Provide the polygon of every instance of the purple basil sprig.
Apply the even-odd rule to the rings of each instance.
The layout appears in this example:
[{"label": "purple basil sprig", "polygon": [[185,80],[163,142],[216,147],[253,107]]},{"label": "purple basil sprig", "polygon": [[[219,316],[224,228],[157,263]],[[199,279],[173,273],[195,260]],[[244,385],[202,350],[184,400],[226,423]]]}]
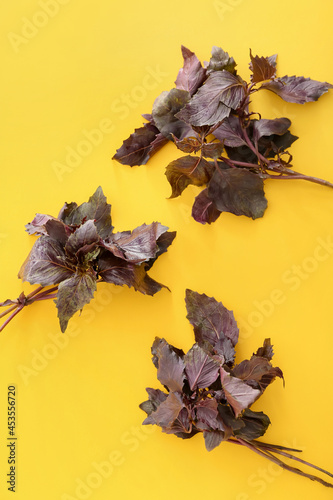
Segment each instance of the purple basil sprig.
[{"label": "purple basil sprig", "polygon": [[174,160],[167,165],[165,173],[172,188],[171,198],[178,197],[189,184],[205,187],[195,199],[192,211],[193,218],[202,224],[214,222],[222,212],[230,212],[236,215],[243,215],[255,219],[263,216],[267,206],[264,190],[264,180],[269,179],[281,180],[290,179],[301,179],[332,187],[330,182],[296,172],[292,168],[292,156],[288,149],[297,138],[289,132],[291,121],[287,118],[265,119],[248,109],[252,95],[260,90],[269,90],[288,102],[303,104],[317,100],[324,93],[333,88],[331,84],[302,77],[290,76],[278,77],[276,73],[276,55],[268,57],[253,56],[250,50],[250,82],[244,81],[237,73],[235,60],[220,48],[213,47],[211,60],[203,66],[193,52],[182,46],[184,65],[179,72],[173,89],[162,93],[154,102],[152,114],[143,116],[148,122],[134,132],[117,151],[113,158],[123,164],[132,166],[145,164],[167,141],[173,141],[177,148],[187,155]]},{"label": "purple basil sprig", "polygon": [[41,285],[26,297],[23,292],[17,300],[7,300],[0,305],[8,308],[0,317],[9,316],[1,327],[0,331],[26,306],[36,301],[48,299],[55,299],[61,330],[65,332],[70,318],[93,298],[98,282],[105,282],[117,285],[127,285],[144,294],[153,295],[165,286],[151,278],[147,273],[159,256],[166,251],[175,237],[176,232],[169,232],[167,227],[155,222],[148,225],[144,224],[131,231],[114,232],[111,222],[111,206],[107,201],[100,186],[85,204],[78,205],[74,203],[65,203],[57,218],[48,215],[38,214],[26,227],[27,233],[40,235],[19,272],[19,278],[32,284]]},{"label": "purple basil sprig", "polygon": [[256,439],[264,435],[270,423],[269,417],[262,412],[254,411],[249,408],[263,393],[267,386],[277,377],[284,378],[280,368],[272,366],[273,349],[269,338],[250,358],[235,365],[235,349],[238,339],[238,328],[233,313],[213,298],[190,290],[186,290],[187,317],[194,328],[196,342],[186,354],[163,339],[157,337],[152,346],[153,362],[157,370],[157,378],[166,390],[147,388],[149,399],[141,404],[140,408],[148,414],[143,425],[152,424],[160,426],[163,432],[185,439],[190,438],[199,433],[203,433],[206,449],[210,451],[225,441],[244,446],[266,458],[285,469],[303,476],[329,487],[333,485],[316,476],[302,471],[283,462],[277,455],[292,459],[322,472],[333,478],[332,474],[291,454],[300,450],[264,443]]}]

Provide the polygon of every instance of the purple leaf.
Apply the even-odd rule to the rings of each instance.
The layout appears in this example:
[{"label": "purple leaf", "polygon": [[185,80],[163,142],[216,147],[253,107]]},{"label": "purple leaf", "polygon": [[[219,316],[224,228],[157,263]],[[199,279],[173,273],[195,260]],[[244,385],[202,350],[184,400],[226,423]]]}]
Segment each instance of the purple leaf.
[{"label": "purple leaf", "polygon": [[176,391],[181,392],[183,387],[183,383],[185,375],[184,372],[185,365],[183,360],[164,339],[156,338],[152,348],[152,352],[158,359],[158,364],[157,377],[159,381],[171,391]]},{"label": "purple leaf", "polygon": [[180,437],[184,438],[189,437],[192,431],[192,423],[189,418],[189,412],[187,408],[182,408],[179,413],[177,417],[172,424],[162,431],[168,434],[175,434]]},{"label": "purple leaf", "polygon": [[242,80],[227,71],[223,70],[214,72],[211,74],[203,85],[182,110],[176,114],[176,117],[194,126],[211,125],[215,125],[229,115],[232,109],[237,109],[245,95],[243,84]]},{"label": "purple leaf", "polygon": [[275,93],[288,102],[303,104],[307,102],[317,101],[319,97],[333,87],[330,83],[313,80],[309,78],[292,76],[283,76],[285,77],[275,79],[269,82],[263,83],[261,88],[269,90]]},{"label": "purple leaf", "polygon": [[276,55],[268,57],[253,56],[250,49],[250,59],[251,57],[250,70],[252,71],[251,80],[254,83],[263,82],[261,81],[269,80],[276,76]]},{"label": "purple leaf", "polygon": [[207,451],[211,451],[215,448],[224,440],[225,436],[223,431],[213,430],[215,431],[204,431],[204,436],[205,444]]},{"label": "purple leaf", "polygon": [[144,294],[153,295],[160,290],[166,287],[149,277],[146,271],[146,265],[145,263],[138,265],[126,261],[114,255],[110,252],[106,251],[99,256],[98,263],[98,273],[103,281],[117,285],[127,285],[129,288],[133,286],[135,290]]},{"label": "purple leaf", "polygon": [[71,232],[67,225],[65,225],[62,221],[55,219],[49,219],[45,224],[46,233],[53,239],[58,241],[59,242],[63,245],[65,245]]},{"label": "purple leaf", "polygon": [[181,45],[182,54],[184,59],[184,63],[183,68],[180,69],[175,83],[177,88],[179,89],[188,91],[192,96],[202,84],[206,78],[206,70],[202,66],[199,60],[196,55],[187,48]]},{"label": "purple leaf", "polygon": [[167,397],[158,407],[156,411],[151,414],[152,418],[156,424],[164,428],[170,428],[173,422],[175,421],[184,405],[180,394],[171,392]]},{"label": "purple leaf", "polygon": [[203,158],[187,155],[171,162],[167,165],[165,174],[172,188],[172,193],[170,199],[179,196],[186,187],[190,184],[201,186],[209,182],[214,171],[214,166],[213,166]]},{"label": "purple leaf", "polygon": [[149,398],[148,400],[144,402],[139,405],[140,408],[147,413],[147,418],[144,420],[143,425],[154,424],[154,420],[150,416],[158,407],[167,397],[167,394],[158,389],[147,388],[146,390],[148,394]]},{"label": "purple leaf", "polygon": [[111,239],[111,243],[104,245],[117,256],[123,258],[128,261],[137,264],[144,262],[155,257],[159,249],[157,242],[160,236],[168,230],[168,227],[164,226],[157,222],[154,222],[149,225],[144,224],[136,228],[131,232],[115,233]]},{"label": "purple leaf", "polygon": [[215,129],[213,133],[216,138],[221,141],[224,145],[234,147],[243,146],[247,146],[247,144],[243,136],[243,135],[239,120],[235,115],[231,115],[225,119],[217,129]]},{"label": "purple leaf", "polygon": [[273,367],[267,359],[262,357],[252,357],[251,360],[243,360],[240,364],[236,365],[232,371],[232,375],[242,380],[247,381],[256,382],[257,387],[263,392],[268,385],[275,380],[276,376],[283,378],[282,371],[277,367]]},{"label": "purple leaf", "polygon": [[282,117],[271,120],[267,119],[253,120],[253,138],[256,142],[263,136],[278,135],[280,136],[286,133],[291,125],[291,121],[287,118]]},{"label": "purple leaf", "polygon": [[233,312],[224,307],[222,303],[215,300],[215,299],[204,294],[200,294],[188,289],[186,291],[186,299],[187,317],[194,328],[196,342],[201,343],[208,342],[213,346],[221,339],[228,338],[232,343],[234,347],[237,344],[239,331],[234,317]]},{"label": "purple leaf", "polygon": [[158,370],[159,364],[159,360],[161,353],[162,348],[163,349],[164,345],[168,345],[171,350],[179,357],[180,357],[182,360],[185,354],[183,350],[179,349],[178,349],[172,345],[166,342],[166,340],[158,337],[155,337],[155,339],[151,349],[151,351],[153,355],[152,360],[154,365]]},{"label": "purple leaf", "polygon": [[111,205],[108,204],[101,187],[98,187],[94,194],[89,198],[88,202],[86,202],[77,207],[74,206],[73,209],[66,216],[62,218],[63,222],[68,225],[79,226],[84,222],[88,220],[93,220],[100,236],[105,239],[112,233],[111,216]]},{"label": "purple leaf", "polygon": [[235,354],[235,350],[232,341],[228,338],[225,337],[218,340],[214,346],[214,351],[218,356],[222,358],[223,365],[224,364],[226,364],[232,366],[234,363]]},{"label": "purple leaf", "polygon": [[233,58],[226,52],[221,48],[213,45],[212,50],[212,55],[210,60],[207,66],[207,73],[209,74],[215,71],[220,71],[225,70],[231,73],[236,73],[235,68],[236,64]]},{"label": "purple leaf", "polygon": [[31,284],[40,284],[41,286],[45,286],[57,284],[71,276],[75,272],[75,268],[66,261],[65,253],[62,245],[56,241],[46,236],[41,236],[35,243],[31,251],[19,272],[18,277],[23,281],[27,281]]},{"label": "purple leaf", "polygon": [[269,338],[268,338],[264,340],[264,342],[263,347],[260,347],[253,356],[262,357],[266,358],[269,362],[272,358],[274,353],[273,351],[273,347]]},{"label": "purple leaf", "polygon": [[191,391],[193,391],[197,388],[205,388],[210,386],[216,379],[218,375],[219,363],[209,355],[196,343],[187,353],[184,358],[186,375],[190,386]]},{"label": "purple leaf", "polygon": [[267,201],[264,194],[263,180],[257,175],[245,169],[239,168],[232,168],[228,169],[216,169],[208,187],[208,196],[212,199],[218,210],[232,213],[236,215],[244,215],[253,219],[262,217],[267,207]]},{"label": "purple leaf", "polygon": [[235,413],[236,419],[244,409],[249,407],[260,395],[261,391],[251,387],[241,380],[235,377],[231,376],[221,367],[220,371],[221,375],[221,381],[225,396],[228,402],[233,409]]},{"label": "purple leaf", "polygon": [[216,207],[214,203],[208,196],[208,188],[205,188],[200,194],[196,196],[192,209],[192,217],[198,222],[202,224],[215,222],[221,213]]},{"label": "purple leaf", "polygon": [[42,214],[37,213],[34,219],[29,223],[25,225],[26,230],[30,235],[35,234],[42,235],[46,235],[48,234],[46,230],[45,225],[49,220],[57,220],[53,217],[48,215]]},{"label": "purple leaf", "polygon": [[62,333],[66,330],[69,319],[78,311],[82,309],[84,305],[88,304],[93,297],[96,287],[96,278],[93,271],[89,271],[83,274],[77,273],[70,278],[60,283],[58,289],[56,303]]},{"label": "purple leaf", "polygon": [[86,252],[91,250],[91,247],[96,247],[97,243],[99,242],[100,238],[98,234],[97,229],[93,220],[87,220],[69,237],[65,247],[65,251],[70,255],[76,255],[79,250],[84,249]]},{"label": "purple leaf", "polygon": [[66,225],[70,223],[72,214],[76,209],[78,207],[77,203],[73,202],[69,203],[65,202],[64,206],[61,209],[58,215],[58,220],[63,221]]},{"label": "purple leaf", "polygon": [[202,400],[197,403],[195,407],[196,411],[196,418],[198,422],[196,422],[196,426],[202,430],[206,430],[219,429],[221,424],[217,421],[219,415],[218,410],[218,404],[216,399],[205,399],[207,400]]},{"label": "purple leaf", "polygon": [[122,146],[117,151],[113,158],[123,165],[135,166],[136,165],[143,165],[164,145],[169,141],[165,138],[154,125],[150,123],[146,123],[142,127],[135,129],[134,133],[130,135],[130,137],[124,141]]},{"label": "purple leaf", "polygon": [[190,132],[194,133],[189,126],[175,117],[176,113],[182,109],[190,100],[190,95],[188,91],[177,89],[171,89],[173,90],[163,92],[158,96],[153,105],[152,115],[155,124],[159,131],[169,140],[172,138],[172,134],[179,139],[186,137]]},{"label": "purple leaf", "polygon": [[235,431],[235,435],[240,438],[245,439],[251,441],[260,437],[264,435],[267,429],[270,424],[270,420],[268,416],[262,412],[255,412],[247,408],[246,408],[240,420],[246,425]]},{"label": "purple leaf", "polygon": [[146,267],[147,271],[150,269],[159,256],[166,252],[168,248],[172,243],[173,241],[176,236],[176,231],[168,231],[163,233],[158,237],[157,241],[157,245],[158,249],[154,258],[151,259],[147,262]]}]

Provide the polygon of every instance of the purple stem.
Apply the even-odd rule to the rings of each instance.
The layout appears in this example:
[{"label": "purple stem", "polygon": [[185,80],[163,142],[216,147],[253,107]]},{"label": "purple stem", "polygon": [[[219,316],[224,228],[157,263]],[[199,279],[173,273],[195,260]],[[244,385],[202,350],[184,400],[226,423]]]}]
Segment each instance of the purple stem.
[{"label": "purple stem", "polygon": [[289,169],[286,171],[277,170],[275,171],[280,173],[280,175],[262,174],[261,177],[265,179],[274,179],[283,180],[294,179],[305,180],[322,185],[332,188],[333,188],[333,184],[328,181],[318,178],[310,176],[305,175],[297,172],[291,171]]},{"label": "purple stem", "polygon": [[[275,451],[270,449],[266,451],[266,452],[259,448],[260,447],[253,442],[247,441],[237,437],[238,442],[261,456],[263,456],[282,468],[295,473],[304,477],[306,477],[314,481],[320,482],[322,484],[327,487],[333,488],[333,484],[329,483],[318,477],[304,472],[283,462],[278,458],[273,455],[270,451]],[[229,441],[235,443],[234,439]]]},{"label": "purple stem", "polygon": [[7,319],[2,325],[0,328],[0,332],[4,329],[11,320],[22,310],[24,306],[22,305],[18,305],[16,309]]},{"label": "purple stem", "polygon": [[8,309],[2,313],[0,314],[0,318],[4,317],[5,316],[14,310],[19,306],[19,304],[15,304],[13,305]]},{"label": "purple stem", "polygon": [[[56,298],[57,294],[53,293],[58,289],[58,285],[45,290],[45,287],[40,286],[24,298],[24,303],[18,301],[18,303],[13,305],[6,311],[0,315],[0,319],[10,313],[12,313],[2,325],[0,328],[0,333],[7,325],[24,307],[29,305],[36,301],[51,299]],[[21,293],[22,297],[25,296]]]}]

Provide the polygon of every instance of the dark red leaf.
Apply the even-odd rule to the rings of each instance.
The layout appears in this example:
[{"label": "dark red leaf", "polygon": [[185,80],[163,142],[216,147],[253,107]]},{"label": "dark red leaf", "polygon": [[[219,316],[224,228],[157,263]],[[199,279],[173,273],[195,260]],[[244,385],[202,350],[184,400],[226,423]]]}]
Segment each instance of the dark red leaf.
[{"label": "dark red leaf", "polygon": [[230,212],[236,215],[244,215],[254,219],[262,217],[267,207],[267,201],[264,193],[263,180],[257,175],[245,169],[239,168],[231,168],[229,169],[216,169],[208,187],[208,196],[211,198],[218,210],[222,211]]},{"label": "dark red leaf", "polygon": [[232,376],[228,373],[222,368],[220,370],[222,387],[224,391],[226,399],[234,411],[236,418],[240,415],[244,409],[252,405],[256,399],[261,395],[261,391],[253,388],[248,385],[237,377]]},{"label": "dark red leaf", "polygon": [[135,131],[129,138],[124,141],[122,146],[117,151],[113,158],[123,165],[135,166],[136,165],[143,165],[164,145],[168,142],[164,135],[160,133],[158,129],[152,123],[148,123],[141,127],[134,130]]},{"label": "dark red leaf", "polygon": [[205,388],[210,386],[216,379],[218,375],[219,363],[203,350],[199,345],[195,344],[184,357],[185,369],[190,388],[193,392],[197,388]]},{"label": "dark red leaf", "polygon": [[196,196],[192,209],[192,217],[198,222],[202,224],[215,222],[220,215],[221,211],[217,209],[214,203],[208,196],[208,188],[205,188],[200,194]]},{"label": "dark red leaf", "polygon": [[205,294],[200,294],[188,289],[186,291],[186,299],[187,317],[194,328],[196,342],[200,344],[207,342],[214,346],[221,339],[228,338],[231,342],[234,347],[238,340],[239,330],[232,311],[225,308],[221,302],[216,301],[213,297],[209,297]]},{"label": "dark red leaf", "polygon": [[307,102],[317,101],[319,97],[328,91],[328,90],[333,88],[332,84],[325,82],[320,82],[309,78],[292,76],[283,76],[285,77],[275,79],[269,82],[266,82],[260,87],[272,91],[288,102],[303,104]]},{"label": "dark red leaf", "polygon": [[181,111],[176,114],[176,117],[194,126],[215,125],[229,115],[232,109],[237,109],[245,95],[243,84],[242,80],[227,71],[223,70],[211,73],[207,80],[190,101]]}]

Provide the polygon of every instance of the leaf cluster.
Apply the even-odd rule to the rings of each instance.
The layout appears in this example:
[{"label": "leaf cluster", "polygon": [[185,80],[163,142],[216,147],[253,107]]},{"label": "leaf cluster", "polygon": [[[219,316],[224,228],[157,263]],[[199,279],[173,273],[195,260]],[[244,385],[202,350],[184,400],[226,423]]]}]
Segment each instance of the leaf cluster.
[{"label": "leaf cluster", "polygon": [[5,314],[11,311],[15,314],[18,310],[34,301],[50,298],[55,298],[61,330],[65,332],[70,318],[93,298],[98,282],[104,282],[131,287],[144,294],[153,295],[165,286],[151,278],[148,272],[158,257],[168,249],[176,234],[158,222],[154,222],[148,225],[144,224],[131,231],[115,232],[111,222],[111,205],[108,203],[100,186],[87,202],[80,205],[73,203],[65,203],[57,217],[41,214],[37,214],[33,220],[25,226],[28,234],[36,234],[40,236],[34,244],[30,253],[20,269],[18,276],[24,281],[41,286],[26,298],[23,293],[16,301],[6,301],[0,305],[12,307]]},{"label": "leaf cluster", "polygon": [[264,434],[270,422],[268,416],[261,412],[252,411],[250,407],[259,398],[266,388],[277,376],[283,378],[282,371],[270,363],[273,353],[270,339],[266,339],[263,346],[248,360],[235,365],[235,347],[237,343],[239,331],[233,313],[224,307],[222,303],[206,295],[187,290],[186,297],[187,317],[193,326],[196,342],[186,354],[168,343],[165,339],[156,338],[152,346],[153,362],[157,369],[157,378],[168,392],[147,388],[149,400],[141,404],[141,408],[149,414],[143,424],[155,424],[160,426],[164,432],[183,438],[189,438],[202,431],[207,449],[209,452],[223,441],[235,437],[251,440],[256,439]]},{"label": "leaf cluster", "polygon": [[206,448],[209,452],[225,441],[244,446],[264,457],[282,468],[303,476],[329,487],[333,485],[317,476],[305,472],[282,461],[278,455],[300,462],[333,477],[331,473],[299,458],[289,452],[301,452],[299,450],[262,442],[256,439],[264,435],[270,423],[269,417],[261,411],[253,411],[250,407],[277,377],[284,378],[280,368],[272,366],[273,348],[269,339],[265,339],[263,345],[248,359],[235,364],[235,349],[238,339],[239,331],[233,313],[213,298],[190,290],[186,290],[186,300],[187,316],[194,329],[195,343],[186,354],[163,339],[156,337],[151,349],[158,380],[164,386],[164,390],[147,388],[148,400],[141,403],[140,408],[148,414],[143,425],[153,424],[161,427],[162,431],[184,439],[188,439],[201,432],[204,438]]},{"label": "leaf cluster", "polygon": [[264,190],[264,179],[303,179],[333,187],[329,182],[295,172],[292,168],[292,157],[288,149],[297,138],[290,133],[291,121],[287,118],[265,119],[256,113],[248,111],[252,94],[260,90],[269,90],[288,102],[304,104],[316,100],[329,89],[333,88],[331,84],[302,77],[290,76],[278,77],[276,73],[276,55],[268,57],[253,56],[250,50],[250,81],[246,82],[237,73],[235,60],[219,47],[213,47],[210,61],[202,65],[194,53],[182,45],[183,65],[177,76],[175,88],[164,92],[155,100],[151,114],[143,115],[147,122],[130,136],[117,151],[113,158],[124,165],[144,165],[166,142],[173,141],[179,150],[187,154],[168,163],[165,173],[172,189],[171,198],[179,196],[188,185],[205,187],[195,199],[192,211],[193,218],[202,224],[214,222],[223,211],[256,219],[263,216],[267,206]]}]

